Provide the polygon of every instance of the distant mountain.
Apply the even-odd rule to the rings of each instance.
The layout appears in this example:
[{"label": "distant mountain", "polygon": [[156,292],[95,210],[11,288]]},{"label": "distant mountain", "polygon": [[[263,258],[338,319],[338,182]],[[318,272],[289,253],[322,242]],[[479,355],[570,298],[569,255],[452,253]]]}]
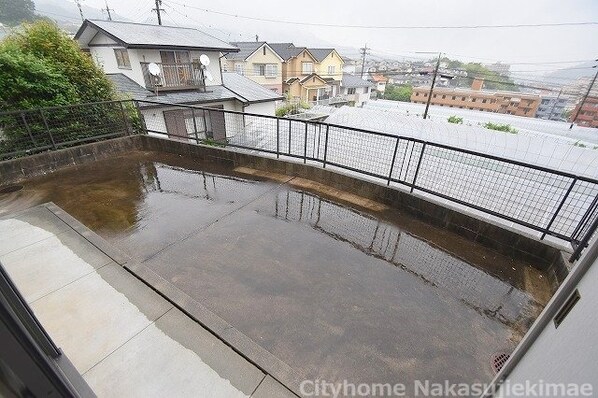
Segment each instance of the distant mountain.
[{"label": "distant mountain", "polygon": [[[564,80],[568,79],[573,80],[583,77],[589,76],[593,76],[595,72],[595,69],[588,69],[597,64],[595,61],[589,61],[587,62],[581,63],[574,66],[557,70],[546,75],[547,80],[553,79],[554,80]],[[589,68],[587,69],[579,69],[581,68]]]},{"label": "distant mountain", "polygon": [[[72,33],[74,33],[82,23],[78,8],[74,1],[64,0],[34,0],[37,14],[47,17],[55,21],[63,28]],[[86,19],[106,19],[107,15],[99,9],[90,6],[82,5],[83,14]],[[125,18],[112,12],[113,19],[118,20],[128,20]]]}]

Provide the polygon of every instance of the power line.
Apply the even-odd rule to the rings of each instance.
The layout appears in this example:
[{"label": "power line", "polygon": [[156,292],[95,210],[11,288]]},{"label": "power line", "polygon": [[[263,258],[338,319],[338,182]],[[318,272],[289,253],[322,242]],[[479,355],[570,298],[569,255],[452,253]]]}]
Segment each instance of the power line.
[{"label": "power line", "polygon": [[263,18],[246,16],[219,11],[178,3],[171,1],[174,4],[214,14],[237,18],[257,21],[261,22],[278,23],[307,26],[341,28],[364,29],[412,29],[416,30],[429,29],[478,29],[501,28],[519,28],[542,27],[577,26],[598,25],[597,21],[579,22],[545,23],[527,24],[513,24],[491,25],[471,25],[439,26],[395,26],[373,25],[348,25],[321,23],[305,22]]}]

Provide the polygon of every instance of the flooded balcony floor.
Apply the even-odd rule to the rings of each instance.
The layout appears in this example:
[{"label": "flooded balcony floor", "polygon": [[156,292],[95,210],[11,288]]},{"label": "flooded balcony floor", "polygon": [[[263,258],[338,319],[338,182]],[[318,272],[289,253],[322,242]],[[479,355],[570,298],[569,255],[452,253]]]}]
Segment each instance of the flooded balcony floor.
[{"label": "flooded balcony floor", "polygon": [[411,383],[416,380],[463,382],[489,382],[492,378],[491,356],[496,352],[511,352],[552,294],[547,276],[527,264],[513,260],[453,234],[422,223],[393,209],[302,179],[205,164],[176,155],[140,152],[121,157],[66,169],[22,183],[24,189],[0,196],[0,215],[51,201],[213,312],[288,365],[303,379],[359,383]]}]

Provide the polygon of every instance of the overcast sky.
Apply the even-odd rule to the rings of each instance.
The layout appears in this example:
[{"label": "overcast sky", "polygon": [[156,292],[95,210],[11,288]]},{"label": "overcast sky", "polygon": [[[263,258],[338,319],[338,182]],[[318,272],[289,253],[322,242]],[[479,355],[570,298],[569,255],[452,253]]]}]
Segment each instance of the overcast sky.
[{"label": "overcast sky", "polygon": [[[360,47],[367,43],[374,53],[382,55],[401,55],[419,57],[414,51],[442,51],[453,57],[484,62],[499,60],[507,62],[535,62],[587,60],[598,58],[598,25],[507,29],[441,30],[389,30],[300,26],[281,23],[260,22],[220,15],[191,8],[200,7],[239,15],[280,20],[334,24],[411,26],[520,24],[598,21],[598,0],[405,0],[369,2],[362,0],[327,1],[321,0],[304,0],[299,2],[275,0],[233,1],[224,2],[200,0],[164,0],[165,23],[219,29],[213,33],[223,39],[238,40],[254,40],[256,34],[264,41],[291,41],[298,45]],[[117,13],[138,22],[155,22],[155,13],[150,13],[154,0],[125,1],[107,0]],[[564,65],[523,65],[511,68],[515,70],[538,70],[555,69]],[[84,4],[99,8],[104,7],[104,0],[85,0]]]}]

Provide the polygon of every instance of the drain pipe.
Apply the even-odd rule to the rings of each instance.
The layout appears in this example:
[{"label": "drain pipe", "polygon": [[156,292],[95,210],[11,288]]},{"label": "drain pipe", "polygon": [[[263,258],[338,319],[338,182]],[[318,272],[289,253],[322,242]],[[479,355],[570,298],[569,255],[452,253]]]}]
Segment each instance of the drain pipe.
[{"label": "drain pipe", "polygon": [[509,359],[495,377],[486,391],[482,394],[481,398],[489,398],[494,397],[499,390],[498,385],[502,384],[517,365],[525,356],[527,352],[544,330],[560,311],[563,306],[575,291],[580,281],[598,257],[598,240],[591,245],[586,254],[572,270],[527,333],[511,355]]}]

